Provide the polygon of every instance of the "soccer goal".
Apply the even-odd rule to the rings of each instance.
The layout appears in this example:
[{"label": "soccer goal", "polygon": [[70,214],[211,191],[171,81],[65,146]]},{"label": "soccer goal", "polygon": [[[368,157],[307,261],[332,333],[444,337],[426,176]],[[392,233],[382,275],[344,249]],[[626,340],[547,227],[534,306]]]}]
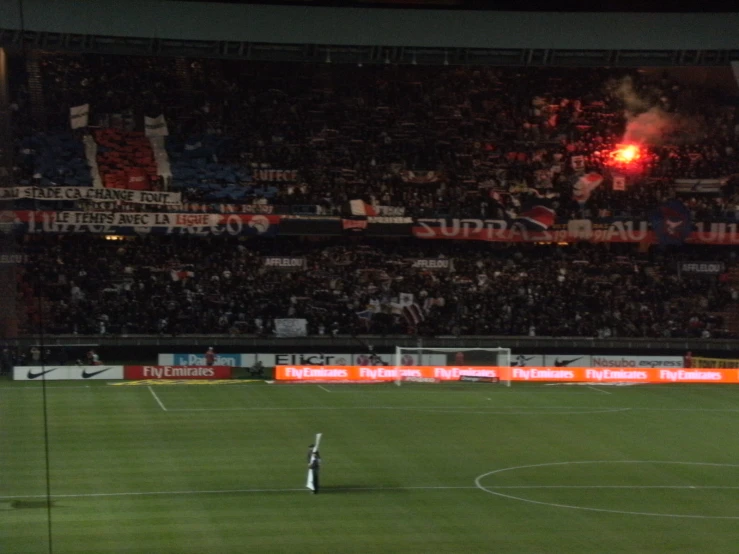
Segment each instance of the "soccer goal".
[{"label": "soccer goal", "polygon": [[479,375],[484,368],[496,368],[497,377],[500,383],[510,386],[511,348],[449,348],[417,347],[405,347],[397,346],[395,354],[395,365],[399,370],[397,384],[399,385],[403,380],[401,368],[412,368],[416,366],[431,366],[441,368],[445,368],[449,371],[457,370],[455,374],[472,376]]}]

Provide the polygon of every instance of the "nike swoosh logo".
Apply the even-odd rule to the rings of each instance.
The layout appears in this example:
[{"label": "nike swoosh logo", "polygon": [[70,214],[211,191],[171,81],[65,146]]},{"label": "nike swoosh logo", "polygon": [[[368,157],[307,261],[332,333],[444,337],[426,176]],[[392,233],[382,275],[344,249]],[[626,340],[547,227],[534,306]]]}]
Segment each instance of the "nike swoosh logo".
[{"label": "nike swoosh logo", "polygon": [[109,367],[104,369],[92,372],[87,372],[87,370],[83,370],[82,374],[82,378],[85,379],[90,378],[109,370],[113,367]]},{"label": "nike swoosh logo", "polygon": [[27,376],[28,379],[35,379],[51,372],[54,371],[60,368],[53,368],[45,370],[35,373],[29,369]]}]

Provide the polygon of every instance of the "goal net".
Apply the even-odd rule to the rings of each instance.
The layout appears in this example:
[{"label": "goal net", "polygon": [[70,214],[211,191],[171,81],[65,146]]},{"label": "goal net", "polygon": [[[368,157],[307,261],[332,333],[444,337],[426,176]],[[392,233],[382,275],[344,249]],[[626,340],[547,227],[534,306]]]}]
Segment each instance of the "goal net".
[{"label": "goal net", "polygon": [[464,380],[458,376],[475,377],[489,377],[494,375],[500,383],[510,386],[511,349],[507,348],[442,348],[420,347],[403,347],[397,346],[395,354],[395,366],[400,369],[396,385],[405,380],[410,380],[405,377],[402,368],[425,367],[431,366],[439,369],[439,373],[446,379]]}]

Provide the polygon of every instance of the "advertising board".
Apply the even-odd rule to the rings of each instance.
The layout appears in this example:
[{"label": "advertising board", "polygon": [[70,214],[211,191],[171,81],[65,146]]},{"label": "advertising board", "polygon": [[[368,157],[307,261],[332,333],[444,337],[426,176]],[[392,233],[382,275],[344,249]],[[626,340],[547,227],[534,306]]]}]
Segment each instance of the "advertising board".
[{"label": "advertising board", "polygon": [[20,381],[65,380],[119,380],[124,378],[124,373],[123,366],[107,366],[103,365],[95,366],[60,366],[49,365],[45,366],[16,366],[13,370],[13,379]]},{"label": "advertising board", "polygon": [[[325,365],[372,365],[370,354],[366,353],[357,354],[343,353],[307,353],[296,352],[279,354],[273,353],[244,353],[238,354],[230,353],[216,354],[216,365],[235,367],[252,367],[257,361],[266,367],[273,367],[280,365],[320,366]],[[159,353],[158,358],[158,365],[205,366],[205,353]],[[411,353],[403,353],[401,361],[403,365],[445,365],[448,363],[446,354],[426,353],[422,355]],[[383,365],[395,365],[395,354],[377,354]]]},{"label": "advertising board", "polygon": [[[680,368],[684,367],[684,360],[682,356],[648,356],[618,355],[592,355],[589,366],[603,367],[636,368]],[[587,364],[576,364],[581,367]]]},{"label": "advertising board", "polygon": [[157,379],[229,379],[232,377],[232,368],[228,366],[168,366],[125,366],[124,371],[124,378],[128,380]]},{"label": "advertising board", "polygon": [[[196,354],[194,353],[168,353],[168,354],[158,354],[158,364],[164,366],[206,366],[205,353]],[[219,366],[240,367],[249,367],[255,364],[255,354],[234,354],[228,353],[226,354],[217,354],[215,360],[215,365]]]},{"label": "advertising board", "polygon": [[721,369],[699,368],[692,369],[647,367],[528,367],[453,367],[423,366],[394,368],[390,367],[336,366],[276,366],[275,371],[275,379],[279,381],[378,382],[414,377],[437,379],[441,381],[459,381],[462,376],[496,378],[504,380],[534,382],[648,383],[652,384],[667,383],[739,383],[739,369]]},{"label": "advertising board", "polygon": [[458,381],[461,376],[492,377],[499,377],[499,368],[485,367],[429,366],[394,367],[384,366],[288,366],[280,365],[275,367],[275,380],[298,381],[310,381],[314,380],[329,381],[393,381],[398,379],[417,378],[436,379],[446,381]]}]

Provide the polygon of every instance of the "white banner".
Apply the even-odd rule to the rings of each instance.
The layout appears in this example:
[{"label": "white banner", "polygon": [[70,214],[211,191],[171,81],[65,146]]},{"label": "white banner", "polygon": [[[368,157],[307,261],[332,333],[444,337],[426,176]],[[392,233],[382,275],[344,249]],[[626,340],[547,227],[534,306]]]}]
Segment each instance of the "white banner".
[{"label": "white banner", "polygon": [[298,170],[270,169],[261,168],[261,169],[253,169],[253,177],[256,181],[265,182],[294,182],[298,180]]},{"label": "white banner", "polygon": [[168,136],[168,130],[166,121],[163,114],[162,114],[154,118],[144,117],[145,136],[149,137],[156,136]]},{"label": "white banner", "polygon": [[511,354],[511,366],[516,367],[590,367],[595,368],[610,367],[667,368],[683,368],[683,360],[682,356],[644,356],[622,355],[617,354],[611,355],[561,354],[554,355],[548,354],[544,355],[534,354]]},{"label": "white banner", "polygon": [[529,354],[513,354],[512,352],[510,360],[510,367],[538,367],[545,366],[544,357],[543,355]]},{"label": "white banner", "polygon": [[89,104],[84,104],[79,106],[73,107],[70,108],[70,125],[72,129],[84,128],[88,126],[89,118]]},{"label": "white banner", "polygon": [[[260,354],[255,355],[257,360],[267,367],[271,367],[279,365],[300,366],[320,366],[341,365],[374,366],[379,365],[394,366],[396,362],[394,353],[373,354],[367,353],[356,354],[340,353],[301,353],[279,354]],[[407,352],[402,354],[400,362],[402,366],[429,365],[438,365],[442,366],[449,365],[447,355],[442,353],[427,353]]]},{"label": "white banner", "polygon": [[104,365],[92,366],[62,366],[49,365],[45,366],[15,366],[13,372],[13,379],[20,381],[65,380],[120,380],[124,378],[124,373],[123,366],[108,366]]},{"label": "white banner", "polygon": [[727,183],[729,178],[727,177],[720,179],[675,179],[675,189],[677,192],[688,193],[697,193],[720,194],[723,186]]},{"label": "white banner", "polygon": [[622,367],[626,368],[630,367],[639,368],[684,368],[684,360],[682,356],[654,356],[612,355],[608,355],[593,355],[590,366],[581,365],[580,363],[573,364],[573,367]]},{"label": "white banner", "polygon": [[[285,354],[268,353],[218,354],[217,364],[236,367],[250,367],[260,361],[264,367],[273,367],[278,365],[293,366],[372,366],[379,365],[396,366],[395,354],[389,353],[375,354],[382,363],[373,362],[369,353],[356,354],[342,353],[283,353]],[[679,356],[656,356],[565,354],[520,354],[512,353],[511,358],[511,367],[624,367],[683,368],[683,358]],[[404,366],[446,366],[454,364],[454,353],[424,352],[403,352],[400,364]],[[177,354],[159,354],[159,365],[204,365],[204,354]]]},{"label": "white banner", "polygon": [[[204,353],[197,354],[193,353],[162,353],[158,355],[158,365],[163,366],[206,366],[207,362]],[[254,365],[256,361],[257,354],[224,353],[226,354],[216,354],[214,365],[217,366],[242,367],[250,367]]]},{"label": "white banner", "polygon": [[30,199],[56,201],[72,201],[85,200],[100,203],[117,201],[136,204],[167,205],[180,205],[182,201],[180,192],[165,192],[143,191],[124,189],[87,187],[12,187],[8,188],[0,188],[0,200]]},{"label": "white banner", "polygon": [[302,257],[285,257],[271,256],[269,257],[263,257],[263,263],[264,267],[286,271],[294,271],[306,269],[306,258]]},{"label": "white banner", "polygon": [[171,166],[168,154],[166,150],[165,140],[165,136],[149,136],[149,141],[151,145],[157,167],[157,174],[163,178],[166,184],[172,178]]},{"label": "white banner", "polygon": [[679,274],[687,274],[711,276],[717,276],[725,272],[726,266],[724,262],[680,262],[678,265],[678,270]]},{"label": "white banner", "polygon": [[[287,354],[265,353],[227,353],[217,354],[216,365],[236,367],[251,367],[259,361],[264,367],[273,367],[278,365],[299,366],[353,365],[360,366],[376,366],[381,365],[394,366],[396,362],[394,353],[371,354],[367,353],[356,354],[342,353],[291,353]],[[454,359],[454,353],[447,354],[435,352],[425,352],[421,354],[414,352],[404,352],[399,363],[404,366],[415,366],[422,365],[445,366],[452,364]],[[174,365],[183,366],[202,366],[206,364],[204,354],[186,353],[159,353],[158,358],[158,364],[164,366]],[[532,365],[543,365],[543,356],[539,356],[540,362]]]},{"label": "white banner", "polygon": [[395,217],[402,217],[406,215],[405,213],[406,209],[405,207],[391,206],[375,206],[375,210],[378,216]]},{"label": "white banner", "polygon": [[423,259],[415,259],[411,260],[411,267],[415,269],[438,270],[452,270],[452,260],[448,258],[425,258]]},{"label": "white banner", "polygon": [[275,333],[277,337],[290,337],[307,336],[307,320],[298,318],[287,318],[283,319],[274,319],[275,329]]},{"label": "white banner", "polygon": [[91,134],[85,134],[83,138],[85,157],[90,168],[90,172],[93,182],[93,186],[96,188],[102,188],[103,184],[97,160],[98,145]]},{"label": "white banner", "polygon": [[544,355],[544,365],[548,367],[589,367],[592,361],[590,355],[578,354],[560,354],[556,355]]},{"label": "white banner", "polygon": [[[58,225],[87,225],[133,227],[149,228],[154,227],[206,227],[215,226],[219,224],[223,216],[216,214],[179,214],[157,213],[142,213],[132,212],[124,213],[102,212],[76,212],[50,212],[54,217],[54,223]],[[153,193],[157,195],[166,193]]]}]

